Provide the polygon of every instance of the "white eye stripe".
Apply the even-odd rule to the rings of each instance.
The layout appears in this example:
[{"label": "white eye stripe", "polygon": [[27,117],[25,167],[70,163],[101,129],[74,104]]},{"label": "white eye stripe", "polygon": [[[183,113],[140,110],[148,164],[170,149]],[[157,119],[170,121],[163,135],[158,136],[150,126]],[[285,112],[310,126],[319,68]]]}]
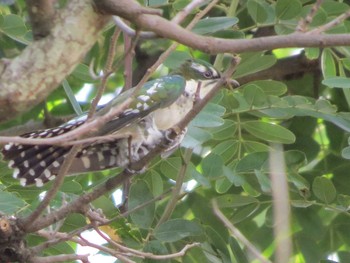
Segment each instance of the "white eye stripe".
[{"label": "white eye stripe", "polygon": [[210,66],[211,73],[212,71],[212,76],[215,77],[220,77],[220,75],[215,68],[211,67]]},{"label": "white eye stripe", "polygon": [[217,70],[213,67],[209,66],[205,66],[198,63],[193,62],[192,64],[191,62],[191,68],[200,73],[205,77],[208,78],[216,78],[220,77],[220,75]]},{"label": "white eye stripe", "polygon": [[200,64],[196,63],[192,63],[191,65],[191,69],[192,68],[197,71],[200,72],[204,73],[205,72],[207,71],[207,67],[204,66]]}]

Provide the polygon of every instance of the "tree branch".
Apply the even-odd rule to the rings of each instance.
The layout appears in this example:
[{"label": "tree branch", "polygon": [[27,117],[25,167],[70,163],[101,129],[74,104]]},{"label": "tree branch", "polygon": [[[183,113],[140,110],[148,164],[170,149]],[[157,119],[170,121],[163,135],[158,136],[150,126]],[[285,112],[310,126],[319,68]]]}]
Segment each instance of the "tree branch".
[{"label": "tree branch", "polygon": [[67,254],[61,254],[56,256],[40,257],[33,257],[30,262],[35,263],[47,263],[64,262],[76,260],[80,260],[80,261],[88,263],[89,262],[88,258],[89,254],[85,255]]},{"label": "tree branch", "polygon": [[301,33],[294,33],[289,35],[273,36],[250,39],[224,39],[197,35],[157,15],[153,15],[143,11],[142,6],[133,0],[101,0],[95,2],[98,10],[103,13],[113,15],[117,15],[126,19],[135,24],[138,28],[154,32],[161,37],[171,39],[192,48],[197,49],[210,54],[226,53],[239,53],[244,52],[269,50],[277,48],[298,47],[318,47],[341,46],[350,45],[350,34],[334,34],[330,35],[322,34],[316,34],[311,37],[307,34]]},{"label": "tree branch", "polygon": [[216,201],[215,199],[212,203],[213,207],[214,214],[219,218],[221,222],[223,222],[226,227],[227,227],[234,237],[244,244],[253,255],[258,259],[259,259],[259,262],[266,263],[272,263],[262,255],[261,254],[253,244],[251,244],[249,240],[232,224],[220,210]]},{"label": "tree branch", "polygon": [[0,122],[12,118],[18,114],[26,111],[45,99],[77,65],[95,42],[101,29],[105,26],[109,18],[96,13],[91,5],[91,0],[74,0],[67,3],[66,7],[60,10],[55,16],[52,23],[54,24],[48,36],[32,43],[24,49],[20,55],[11,60],[1,61],[3,67],[0,73]]}]

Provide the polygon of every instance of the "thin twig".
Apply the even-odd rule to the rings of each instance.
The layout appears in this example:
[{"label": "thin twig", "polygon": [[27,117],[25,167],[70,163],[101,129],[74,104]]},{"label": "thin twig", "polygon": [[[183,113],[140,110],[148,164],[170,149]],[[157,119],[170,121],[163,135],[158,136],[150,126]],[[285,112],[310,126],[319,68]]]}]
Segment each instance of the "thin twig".
[{"label": "thin twig", "polygon": [[123,91],[127,90],[131,88],[132,88],[132,66],[133,58],[135,54],[134,50],[132,47],[132,39],[127,34],[123,34],[124,42],[124,51],[126,55],[125,54],[124,63],[124,84]]},{"label": "thin twig", "polygon": [[171,21],[176,24],[178,24],[182,23],[187,16],[195,9],[203,5],[207,2],[209,1],[205,0],[192,0],[191,2],[180,11],[173,17]]},{"label": "thin twig", "polygon": [[42,200],[38,206],[31,214],[26,217],[18,221],[26,228],[30,227],[39,217],[55,196],[58,191],[64,180],[65,175],[67,174],[68,170],[72,163],[76,155],[81,148],[81,146],[77,145],[78,146],[73,146],[72,148],[67,155],[53,183],[52,188],[49,189],[45,195],[44,199]]},{"label": "thin twig", "polygon": [[105,90],[106,85],[109,77],[113,72],[112,66],[115,55],[116,44],[120,34],[120,29],[116,28],[115,28],[114,32],[111,38],[108,52],[107,59],[103,73],[100,86],[97,93],[95,97],[92,101],[90,107],[88,115],[88,120],[92,117],[96,110],[96,108]]},{"label": "thin twig", "polygon": [[312,7],[310,11],[305,18],[300,19],[296,28],[296,32],[306,32],[307,30],[308,25],[310,25],[313,19],[320,7],[323,1],[324,0],[317,0],[315,4]]},{"label": "thin twig", "polygon": [[91,242],[80,236],[80,239],[85,243],[80,243],[80,245],[92,247],[109,254],[119,259],[121,262],[126,263],[136,263],[135,261],[131,260],[127,257],[118,252],[113,249],[107,248],[108,247],[98,245]]},{"label": "thin twig", "polygon": [[[126,34],[131,37],[137,36],[136,35],[136,31],[133,29],[119,17],[117,16],[112,16],[113,20],[117,27],[118,27],[122,30],[124,34]],[[147,32],[143,31],[142,30],[139,34],[140,38],[143,39],[151,39],[156,37],[156,34],[152,32],[148,31]]]},{"label": "thin twig", "polygon": [[145,258],[157,260],[162,260],[175,258],[179,257],[184,256],[188,249],[201,245],[199,244],[201,243],[196,243],[188,244],[180,251],[175,253],[164,255],[156,255],[152,253],[139,251],[122,245],[109,238],[97,228],[95,228],[96,232],[104,239],[110,244],[119,250],[120,250],[126,253],[131,253],[133,256],[145,259]]},{"label": "thin twig", "polygon": [[216,200],[213,200],[212,204],[214,213],[224,224],[229,230],[235,238],[236,238],[247,247],[248,250],[262,263],[271,263],[271,261],[270,261],[261,255],[261,254],[255,246],[234,226],[226,217],[220,210],[218,207]]},{"label": "thin twig", "polygon": [[345,20],[350,17],[350,10],[340,15],[331,21],[308,32],[306,33],[309,34],[319,34],[328,30],[336,26],[341,23]]},{"label": "thin twig", "polygon": [[285,165],[283,149],[279,143],[271,145],[272,150],[270,150],[269,162],[271,183],[272,194],[273,200],[273,206],[275,246],[276,246],[275,261],[277,263],[284,263],[289,262],[292,250],[292,244],[290,236],[291,235],[290,224],[290,205],[289,192],[286,172],[285,171]]},{"label": "thin twig", "polygon": [[141,209],[157,201],[161,200],[172,191],[169,189],[163,193],[162,194],[151,199],[146,202],[139,205],[113,218],[109,220],[102,224],[98,224],[101,225],[105,225],[110,224],[110,223],[119,219],[124,218],[131,214],[132,213]]},{"label": "thin twig", "polygon": [[30,262],[35,263],[49,263],[62,262],[66,262],[75,260],[79,260],[83,262],[88,263],[89,262],[88,257],[89,256],[88,254],[84,255],[68,254],[59,254],[61,255],[42,257],[33,257]]},{"label": "thin twig", "polygon": [[[130,37],[134,37],[138,34],[141,40],[142,39],[149,39],[157,37],[157,36],[154,32],[148,31],[143,31],[137,32],[133,29],[119,17],[117,16],[113,16],[113,20],[117,27],[118,27],[126,34]],[[180,24],[194,9],[200,6],[205,4],[206,0],[192,0],[191,2],[175,15],[171,21],[176,24]]]},{"label": "thin twig", "polygon": [[176,183],[174,188],[173,189],[171,197],[161,217],[157,223],[156,228],[163,223],[169,219],[171,215],[174,210],[176,205],[179,200],[179,197],[186,173],[186,171],[192,155],[193,149],[187,149],[185,152],[183,159],[183,163],[176,179]]}]

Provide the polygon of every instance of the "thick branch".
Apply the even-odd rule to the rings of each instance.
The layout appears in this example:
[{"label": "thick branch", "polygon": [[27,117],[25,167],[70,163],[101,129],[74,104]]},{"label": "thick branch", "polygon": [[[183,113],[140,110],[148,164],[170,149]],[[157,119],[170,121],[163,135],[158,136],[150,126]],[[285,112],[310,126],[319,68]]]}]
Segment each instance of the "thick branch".
[{"label": "thick branch", "polygon": [[235,40],[215,38],[197,35],[159,16],[150,14],[142,11],[142,7],[135,1],[131,0],[101,0],[95,2],[99,11],[107,14],[120,16],[130,21],[140,28],[146,30],[155,32],[159,36],[173,40],[190,47],[212,54],[225,53],[239,53],[243,52],[269,50],[277,48],[298,47],[318,47],[341,46],[350,45],[350,34],[334,34],[330,35],[322,34],[313,34],[312,37],[308,34],[298,33],[280,36],[274,36],[251,39],[233,39]]},{"label": "thick branch", "polygon": [[11,118],[22,112],[26,111],[37,104],[48,96],[75,67],[95,42],[99,33],[106,23],[108,18],[96,13],[93,9],[90,0],[75,0],[67,2],[67,6],[56,14],[53,22],[54,26],[48,36],[27,46],[19,56],[11,60],[1,61],[2,65],[2,70],[0,74],[0,122]]}]

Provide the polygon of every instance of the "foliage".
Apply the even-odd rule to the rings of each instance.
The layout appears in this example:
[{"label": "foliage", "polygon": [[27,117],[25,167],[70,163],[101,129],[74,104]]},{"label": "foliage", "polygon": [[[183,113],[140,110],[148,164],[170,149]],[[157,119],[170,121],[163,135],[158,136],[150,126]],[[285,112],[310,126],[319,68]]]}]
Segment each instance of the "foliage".
[{"label": "foliage", "polygon": [[[340,262],[349,262],[350,254],[349,224],[350,190],[349,168],[350,150],[348,135],[350,128],[350,100],[348,72],[350,68],[350,47],[332,48],[304,48],[301,55],[296,55],[297,50],[278,50],[244,53],[240,55],[242,59],[233,77],[238,80],[255,75],[278,64],[281,59],[291,59],[304,54],[309,59],[317,59],[322,70],[275,77],[250,81],[235,90],[222,90],[191,123],[181,148],[164,160],[159,157],[152,161],[146,172],[132,178],[127,208],[132,209],[161,195],[163,199],[136,210],[123,219],[112,193],[107,193],[92,203],[92,207],[100,209],[108,219],[116,218],[106,231],[109,235],[115,234],[124,245],[131,248],[156,254],[170,254],[181,250],[187,243],[200,242],[200,246],[189,250],[182,258],[163,260],[167,262],[250,262],[252,256],[248,248],[232,235],[213,213],[212,200],[216,201],[224,214],[265,257],[273,260],[275,251],[272,187],[269,175],[275,167],[269,167],[269,153],[275,144],[284,144],[285,171],[288,181],[291,212],[291,236],[293,247],[291,262],[329,262],[330,255],[336,255]],[[194,33],[227,38],[251,38],[257,32],[269,29],[280,35],[293,33],[300,19],[308,15],[315,1],[289,0],[265,1],[252,0],[242,1],[235,8],[236,1],[222,1],[192,29]],[[104,67],[114,27],[109,27],[64,84],[49,96],[45,102],[35,107],[22,116],[1,125],[4,130],[12,126],[24,124],[33,119],[44,121],[44,108],[54,116],[67,116],[88,108],[89,101],[93,98],[101,82],[90,77],[89,67],[93,62],[94,72],[100,72]],[[0,57],[11,58],[19,54],[31,41],[30,26],[27,21],[24,0],[13,4],[0,6]],[[40,189],[33,187],[21,188],[12,176],[5,163],[1,163],[0,212],[22,216],[32,212],[40,201],[38,195],[50,187],[51,183]],[[67,178],[59,193],[50,205],[50,209],[56,209],[120,171],[112,170]],[[171,70],[182,61],[191,56],[211,61],[221,70],[228,66],[229,56],[219,55],[215,58],[201,52],[180,45],[163,63]],[[329,0],[320,5],[309,27],[313,29],[325,24],[350,9],[347,3]],[[115,94],[116,89],[123,87],[123,40],[119,38],[115,63],[117,70],[108,80],[106,93]],[[170,46],[170,41],[163,39],[140,40],[138,47],[146,56],[156,56]],[[184,0],[168,1],[145,1],[163,10],[164,16],[170,19],[191,1]],[[72,213],[60,226],[60,232],[75,231],[86,224],[86,218]],[[172,196],[169,190],[173,188],[182,168],[186,168],[183,187],[172,212],[168,207]],[[43,256],[74,253],[71,240],[44,250]],[[331,28],[327,33],[346,33],[350,30],[348,21],[344,21]],[[32,234],[27,240],[30,247],[44,241],[40,237]],[[77,102],[72,94],[76,94],[83,89],[87,95],[85,100]],[[189,149],[193,149],[188,165],[184,160]],[[166,73],[168,69],[164,65],[154,76]],[[140,60],[134,59],[135,72],[140,69]],[[199,11],[195,10],[186,23]],[[164,219],[165,210],[169,213]]]}]

